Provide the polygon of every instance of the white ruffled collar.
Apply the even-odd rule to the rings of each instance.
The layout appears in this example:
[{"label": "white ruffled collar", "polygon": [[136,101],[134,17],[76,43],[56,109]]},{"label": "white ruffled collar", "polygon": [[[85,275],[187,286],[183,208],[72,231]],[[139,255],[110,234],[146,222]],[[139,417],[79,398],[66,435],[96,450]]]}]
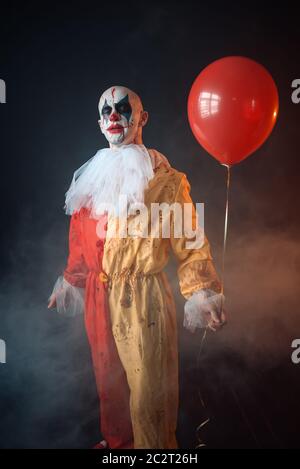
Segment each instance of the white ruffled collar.
[{"label": "white ruffled collar", "polygon": [[115,149],[105,148],[98,151],[94,156],[78,169],[74,173],[70,187],[66,194],[65,205],[65,212],[70,215],[84,207],[90,209],[92,217],[97,219],[105,212],[118,214],[119,200],[119,195],[126,195],[127,199],[127,207],[132,204],[144,202],[144,192],[147,187],[149,182],[154,176],[154,170],[162,164],[167,167],[170,166],[166,157],[156,150],[147,150],[144,145],[128,144],[130,145],[123,145]]}]

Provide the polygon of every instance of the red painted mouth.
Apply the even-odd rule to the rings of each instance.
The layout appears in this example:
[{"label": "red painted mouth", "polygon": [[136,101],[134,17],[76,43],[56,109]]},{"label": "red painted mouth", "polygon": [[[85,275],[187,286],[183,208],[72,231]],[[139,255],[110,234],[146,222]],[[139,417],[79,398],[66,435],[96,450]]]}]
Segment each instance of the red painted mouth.
[{"label": "red painted mouth", "polygon": [[112,124],[106,129],[111,133],[119,133],[123,132],[124,129],[122,125],[118,124]]}]

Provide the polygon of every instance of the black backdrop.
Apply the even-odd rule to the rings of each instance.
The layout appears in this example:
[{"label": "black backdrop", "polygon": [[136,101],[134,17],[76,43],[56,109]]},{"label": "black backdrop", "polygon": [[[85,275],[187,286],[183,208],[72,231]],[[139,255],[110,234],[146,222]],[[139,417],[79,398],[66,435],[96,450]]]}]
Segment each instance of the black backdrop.
[{"label": "black backdrop", "polygon": [[[182,329],[183,300],[178,291],[175,266],[171,264],[169,274],[177,300],[180,349],[180,402],[178,436],[181,446],[193,448],[197,443],[196,427],[208,416],[211,420],[200,435],[210,448],[299,447],[299,418],[300,367],[291,363],[291,341],[300,336],[299,303],[299,154],[298,145],[300,106],[291,102],[291,81],[300,77],[298,12],[288,3],[265,5],[252,3],[237,6],[226,1],[222,6],[208,2],[139,2],[98,2],[97,7],[84,3],[79,6],[62,2],[38,6],[29,1],[20,6],[12,1],[10,7],[1,6],[0,57],[0,76],[7,84],[7,104],[0,104],[1,198],[1,299],[0,338],[7,342],[7,364],[0,364],[0,447],[8,448],[89,448],[99,439],[97,400],[89,352],[81,318],[71,320],[59,317],[45,306],[56,278],[64,267],[67,251],[68,218],[63,213],[64,196],[74,170],[107,143],[97,128],[97,102],[102,91],[116,83],[134,89],[141,97],[151,117],[144,132],[144,144],[166,154],[173,166],[186,173],[191,183],[194,201],[205,201],[205,222],[217,268],[220,264],[224,210],[225,172],[195,141],[187,123],[186,102],[191,84],[201,69],[214,60],[226,55],[244,55],[263,63],[274,77],[280,92],[280,115],[272,136],[255,155],[233,169],[226,280],[226,293],[230,324],[219,334],[209,335],[200,354],[201,333],[191,335]],[[202,406],[200,396],[204,399],[206,407]]]}]

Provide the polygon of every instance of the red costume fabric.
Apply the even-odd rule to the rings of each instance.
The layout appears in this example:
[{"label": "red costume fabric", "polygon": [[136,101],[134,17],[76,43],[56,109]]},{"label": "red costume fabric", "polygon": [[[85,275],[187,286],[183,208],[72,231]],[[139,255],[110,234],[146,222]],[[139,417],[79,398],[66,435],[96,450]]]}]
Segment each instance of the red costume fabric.
[{"label": "red costume fabric", "polygon": [[91,350],[93,365],[100,402],[100,411],[101,431],[110,448],[115,449],[133,448],[133,437],[129,405],[130,394],[126,376],[119,357],[112,332],[105,279],[105,275],[102,270],[102,261],[105,236],[99,238],[97,234],[97,223],[102,224],[104,234],[107,223],[107,219],[104,214],[99,221],[89,217],[89,211],[85,208],[73,214],[70,223],[69,246],[69,254],[67,266],[63,276],[72,286],[86,288],[85,299],[85,326]]}]

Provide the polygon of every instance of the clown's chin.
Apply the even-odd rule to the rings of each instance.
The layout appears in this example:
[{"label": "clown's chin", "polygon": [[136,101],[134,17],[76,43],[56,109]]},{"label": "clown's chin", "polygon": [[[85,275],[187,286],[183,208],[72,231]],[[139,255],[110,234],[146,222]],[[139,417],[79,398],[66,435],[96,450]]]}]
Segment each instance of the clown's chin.
[{"label": "clown's chin", "polygon": [[124,131],[116,132],[111,132],[107,131],[106,133],[105,131],[105,136],[108,141],[109,142],[116,145],[120,144],[124,142],[125,136]]}]

